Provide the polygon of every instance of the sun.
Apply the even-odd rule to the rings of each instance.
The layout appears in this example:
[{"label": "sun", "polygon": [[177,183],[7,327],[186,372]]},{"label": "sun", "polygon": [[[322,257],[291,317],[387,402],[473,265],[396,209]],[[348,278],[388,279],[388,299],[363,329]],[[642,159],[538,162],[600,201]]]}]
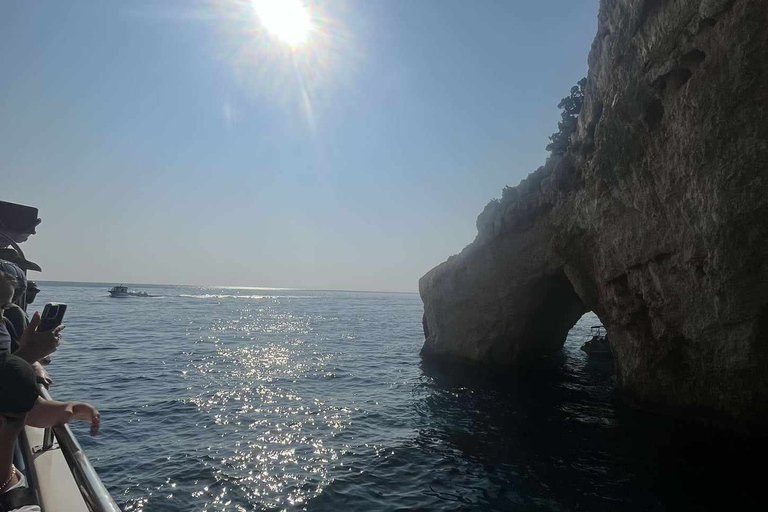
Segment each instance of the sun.
[{"label": "sun", "polygon": [[255,10],[265,29],[285,43],[293,47],[297,47],[306,42],[312,25],[309,11],[301,0],[251,0]]}]

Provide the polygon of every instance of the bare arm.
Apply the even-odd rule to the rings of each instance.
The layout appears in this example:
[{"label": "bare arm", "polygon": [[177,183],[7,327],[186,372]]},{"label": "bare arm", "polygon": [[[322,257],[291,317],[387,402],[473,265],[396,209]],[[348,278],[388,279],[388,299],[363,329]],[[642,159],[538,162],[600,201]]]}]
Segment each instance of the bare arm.
[{"label": "bare arm", "polygon": [[60,402],[53,400],[48,400],[38,397],[34,407],[27,415],[26,424],[35,427],[44,428],[67,423],[72,420],[90,421],[91,425],[90,432],[90,436],[95,436],[98,432],[100,424],[99,412],[94,407],[89,404],[76,402]]}]

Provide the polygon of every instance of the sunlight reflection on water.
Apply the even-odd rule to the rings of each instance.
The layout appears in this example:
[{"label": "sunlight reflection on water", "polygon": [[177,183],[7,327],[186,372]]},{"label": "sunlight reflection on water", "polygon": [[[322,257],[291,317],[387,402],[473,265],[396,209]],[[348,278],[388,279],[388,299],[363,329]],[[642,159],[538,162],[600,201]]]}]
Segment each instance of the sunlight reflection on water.
[{"label": "sunlight reflection on water", "polygon": [[[349,408],[329,405],[316,398],[303,396],[291,389],[296,380],[323,376],[331,355],[315,352],[305,354],[303,341],[295,340],[286,346],[273,343],[263,347],[219,347],[216,355],[190,364],[208,383],[203,386],[209,389],[189,400],[212,419],[223,437],[227,437],[233,446],[231,453],[218,461],[217,477],[223,480],[235,481],[250,503],[259,503],[266,508],[300,504],[319,493],[328,480],[327,466],[336,463],[349,447],[333,442],[334,437],[351,423]],[[264,332],[307,332],[306,322],[300,318],[291,320],[291,315],[279,315],[265,322]],[[251,332],[259,329],[253,322],[243,327],[234,322],[228,326],[233,330]],[[227,389],[219,389],[222,375],[226,375]],[[222,500],[212,499],[211,506],[215,508]],[[217,331],[227,331],[219,325]]]},{"label": "sunlight reflection on water", "polygon": [[[327,322],[335,324],[340,317],[307,311],[295,312],[271,305],[243,306],[233,303],[228,307],[229,317],[213,314],[204,330],[194,324],[185,327],[187,336],[197,337],[193,344],[215,347],[200,357],[193,351],[187,353],[189,360],[181,375],[190,391],[199,390],[184,402],[195,406],[202,415],[194,428],[215,431],[217,440],[206,447],[211,457],[202,463],[212,474],[217,482],[229,482],[229,486],[213,486],[207,481],[199,481],[190,495],[200,501],[204,510],[226,509],[232,496],[241,501],[267,508],[301,505],[320,493],[329,480],[329,468],[344,471],[342,458],[352,453],[355,436],[345,439],[340,436],[352,423],[352,415],[366,416],[359,406],[342,406],[327,402],[317,395],[317,385],[349,374],[332,366],[336,353],[323,350],[329,339],[313,332],[313,326]],[[201,294],[179,294],[180,298],[261,300],[264,296],[205,293]],[[371,452],[374,457],[383,449],[371,441],[355,452]],[[272,302],[312,300],[314,296],[285,295]],[[144,499],[129,505],[139,509],[144,507]],[[355,335],[343,334],[345,340],[355,340]]]}]

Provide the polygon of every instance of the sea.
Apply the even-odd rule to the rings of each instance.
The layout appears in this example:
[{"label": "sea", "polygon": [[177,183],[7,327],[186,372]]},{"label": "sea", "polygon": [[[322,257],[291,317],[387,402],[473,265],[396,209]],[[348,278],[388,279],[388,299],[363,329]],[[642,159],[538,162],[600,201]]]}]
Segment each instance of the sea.
[{"label": "sea", "polygon": [[423,341],[421,300],[417,294],[146,285],[136,286],[151,297],[110,298],[107,284],[44,282],[33,310],[51,301],[68,303],[63,340],[49,367],[54,398],[92,402],[101,412],[103,426],[97,438],[88,437],[86,425],[74,424],[75,434],[113,497],[125,511],[388,511],[403,510],[626,511],[746,509],[761,507],[767,451],[764,442],[624,406],[616,392],[613,362],[590,360],[580,349],[597,317],[587,313],[571,330],[563,350],[524,369],[493,370],[472,365],[423,361],[419,353]]}]

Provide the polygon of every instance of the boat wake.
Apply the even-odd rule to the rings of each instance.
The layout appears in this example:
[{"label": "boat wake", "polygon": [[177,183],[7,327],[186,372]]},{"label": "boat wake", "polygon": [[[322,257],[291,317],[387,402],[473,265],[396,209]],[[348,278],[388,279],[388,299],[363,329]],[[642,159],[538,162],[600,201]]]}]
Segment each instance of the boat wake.
[{"label": "boat wake", "polygon": [[230,298],[239,299],[249,299],[256,300],[266,298],[262,295],[240,295],[218,294],[180,294],[177,296],[185,298],[206,299],[226,299]]}]

